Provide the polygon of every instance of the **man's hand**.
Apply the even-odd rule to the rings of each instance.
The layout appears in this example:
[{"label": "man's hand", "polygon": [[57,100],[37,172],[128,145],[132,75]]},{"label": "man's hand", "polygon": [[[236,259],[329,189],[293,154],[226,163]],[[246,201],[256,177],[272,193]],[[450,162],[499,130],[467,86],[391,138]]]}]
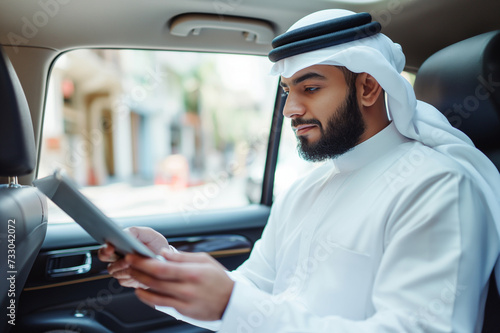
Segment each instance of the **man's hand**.
[{"label": "man's hand", "polygon": [[[99,259],[104,262],[109,262],[108,271],[113,277],[117,279],[122,286],[136,288],[141,287],[145,287],[131,277],[128,273],[129,264],[122,258],[116,254],[114,246],[110,244],[107,244],[99,249],[98,254]],[[155,254],[159,254],[164,249],[168,249],[165,251],[171,251],[168,242],[161,234],[151,228],[143,227],[131,227],[125,230],[133,235],[152,250]]]},{"label": "man's hand", "polygon": [[162,250],[161,254],[166,258],[168,262],[160,262],[154,259],[146,258],[131,253],[125,257],[126,263],[130,265],[127,271],[129,277],[149,289],[140,288],[135,291],[137,295],[144,303],[173,307],[180,313],[194,319],[203,320],[216,320],[221,319],[231,295],[234,283],[227,275],[223,266],[206,253],[175,253],[171,251]]}]

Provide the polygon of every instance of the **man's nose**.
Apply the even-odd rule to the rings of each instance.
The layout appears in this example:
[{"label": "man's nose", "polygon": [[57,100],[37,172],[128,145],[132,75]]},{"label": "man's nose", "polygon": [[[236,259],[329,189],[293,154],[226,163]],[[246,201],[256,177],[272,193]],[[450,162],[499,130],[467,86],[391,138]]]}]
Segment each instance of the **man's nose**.
[{"label": "man's nose", "polygon": [[306,109],[304,105],[296,98],[291,94],[289,94],[286,101],[283,111],[283,115],[288,118],[300,117],[304,115]]}]

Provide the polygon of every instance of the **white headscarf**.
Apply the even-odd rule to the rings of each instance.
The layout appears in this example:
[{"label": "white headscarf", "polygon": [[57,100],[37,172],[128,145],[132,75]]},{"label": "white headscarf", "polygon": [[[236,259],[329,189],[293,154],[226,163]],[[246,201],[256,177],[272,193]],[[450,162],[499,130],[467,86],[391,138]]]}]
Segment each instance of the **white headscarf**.
[{"label": "white headscarf", "polygon": [[[389,114],[399,132],[406,137],[416,140],[452,158],[462,165],[483,192],[495,221],[498,233],[500,237],[500,175],[497,169],[487,157],[475,148],[471,140],[462,132],[452,127],[444,115],[431,105],[416,99],[413,88],[405,78],[400,75],[404,68],[405,62],[405,57],[399,44],[395,43],[383,34],[379,33],[373,36],[342,44],[300,54],[280,60],[274,64],[270,74],[288,77],[305,68],[319,64],[339,66],[344,66],[353,72],[358,73],[366,72],[374,77],[385,91],[387,96]],[[313,13],[303,18],[290,27],[289,31],[323,21],[354,14],[350,11],[337,9],[330,9]]]}]

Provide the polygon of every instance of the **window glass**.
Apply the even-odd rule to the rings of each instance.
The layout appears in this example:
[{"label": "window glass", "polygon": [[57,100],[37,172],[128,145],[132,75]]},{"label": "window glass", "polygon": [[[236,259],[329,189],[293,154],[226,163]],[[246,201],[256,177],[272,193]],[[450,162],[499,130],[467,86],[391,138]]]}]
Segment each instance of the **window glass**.
[{"label": "window glass", "polygon": [[[81,187],[83,192],[110,217],[139,216],[177,212],[189,212],[246,205],[255,200],[254,178],[262,177],[278,78],[268,75],[270,64],[266,57],[182,52],[123,50],[77,50],[62,55],[52,68],[45,110],[41,158],[38,176],[43,177],[62,167]],[[50,203],[49,222],[72,221],[69,217]]]}]

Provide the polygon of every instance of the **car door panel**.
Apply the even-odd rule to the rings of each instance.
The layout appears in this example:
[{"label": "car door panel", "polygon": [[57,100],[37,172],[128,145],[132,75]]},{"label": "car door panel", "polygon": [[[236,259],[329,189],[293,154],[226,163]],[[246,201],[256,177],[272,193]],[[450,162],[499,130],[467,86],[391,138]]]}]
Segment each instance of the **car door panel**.
[{"label": "car door panel", "polygon": [[[21,297],[19,311],[20,325],[15,329],[20,332],[37,330],[42,332],[58,329],[67,329],[82,332],[205,332],[205,330],[191,326],[153,309],[139,301],[131,288],[125,288],[107,274],[106,265],[97,259],[98,244],[75,223],[49,224],[46,238]],[[149,226],[162,233],[179,250],[193,252],[208,252],[229,270],[235,269],[247,258],[255,242],[260,236],[269,216],[270,208],[263,205],[253,205],[242,208],[213,211],[198,212],[189,215],[181,214],[147,217],[115,219],[123,227],[133,226]]]}]

